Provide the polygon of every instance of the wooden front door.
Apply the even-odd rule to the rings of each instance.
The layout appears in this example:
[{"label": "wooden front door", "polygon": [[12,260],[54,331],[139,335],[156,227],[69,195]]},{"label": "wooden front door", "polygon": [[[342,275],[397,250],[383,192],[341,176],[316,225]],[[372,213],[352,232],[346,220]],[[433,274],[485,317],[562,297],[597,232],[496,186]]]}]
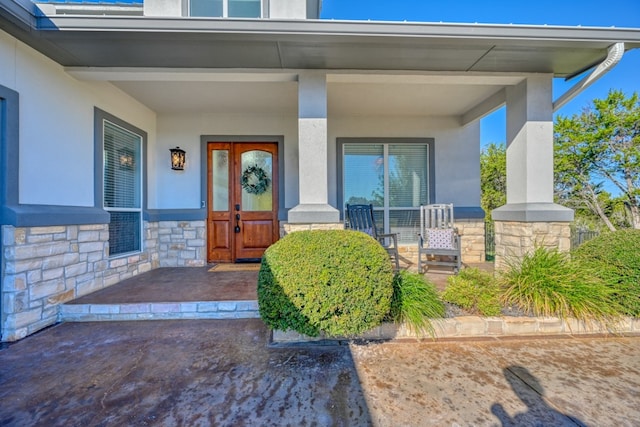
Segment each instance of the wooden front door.
[{"label": "wooden front door", "polygon": [[277,143],[211,142],[208,145],[208,262],[216,262],[259,261],[267,247],[276,241],[280,235],[277,217],[278,209],[278,196]]}]

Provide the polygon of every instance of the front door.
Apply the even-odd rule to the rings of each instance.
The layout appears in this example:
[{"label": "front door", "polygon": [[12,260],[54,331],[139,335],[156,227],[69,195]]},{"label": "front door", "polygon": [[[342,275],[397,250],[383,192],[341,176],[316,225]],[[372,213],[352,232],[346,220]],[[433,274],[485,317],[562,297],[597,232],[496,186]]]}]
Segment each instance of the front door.
[{"label": "front door", "polygon": [[278,196],[277,143],[209,142],[208,150],[208,262],[228,262],[259,261],[267,247],[278,239],[279,231],[277,216],[278,210]]}]

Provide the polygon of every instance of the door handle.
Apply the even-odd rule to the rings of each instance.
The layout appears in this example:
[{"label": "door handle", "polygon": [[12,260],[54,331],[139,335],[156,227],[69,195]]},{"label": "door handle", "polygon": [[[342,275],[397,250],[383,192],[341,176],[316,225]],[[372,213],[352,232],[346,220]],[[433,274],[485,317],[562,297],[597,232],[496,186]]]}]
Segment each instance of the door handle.
[{"label": "door handle", "polygon": [[[235,216],[236,222],[236,224],[234,228],[234,232],[236,233],[240,233],[241,229],[239,223],[240,219],[240,215],[238,212]],[[236,205],[237,207],[240,205]]]}]

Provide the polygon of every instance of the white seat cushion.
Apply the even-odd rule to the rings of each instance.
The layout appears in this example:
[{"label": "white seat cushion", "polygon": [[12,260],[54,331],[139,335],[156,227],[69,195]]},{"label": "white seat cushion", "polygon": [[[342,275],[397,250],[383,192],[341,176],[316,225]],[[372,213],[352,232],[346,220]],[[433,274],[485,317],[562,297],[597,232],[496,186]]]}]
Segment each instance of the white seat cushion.
[{"label": "white seat cushion", "polygon": [[427,229],[427,240],[426,238],[428,248],[437,249],[455,249],[454,242],[454,229]]}]

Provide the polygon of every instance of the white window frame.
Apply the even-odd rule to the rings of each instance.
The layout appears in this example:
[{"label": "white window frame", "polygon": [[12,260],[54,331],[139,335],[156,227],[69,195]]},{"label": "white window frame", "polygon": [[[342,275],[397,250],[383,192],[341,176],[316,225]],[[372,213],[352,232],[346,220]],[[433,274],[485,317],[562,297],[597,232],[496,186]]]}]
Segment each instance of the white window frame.
[{"label": "white window frame", "polygon": [[138,208],[133,208],[111,207],[104,206],[105,194],[104,178],[107,165],[106,160],[103,154],[103,165],[102,172],[103,176],[102,195],[102,206],[105,211],[110,212],[137,212],[139,215],[139,235],[138,250],[120,253],[113,255],[109,254],[109,258],[112,259],[129,256],[133,254],[137,254],[144,251],[144,220],[143,216],[144,196],[144,169],[143,165],[144,153],[144,136],[137,133],[120,125],[114,121],[107,119],[102,119],[102,146],[104,151],[105,127],[107,122],[111,125],[136,136],[138,138],[139,150],[140,155],[138,161],[142,163],[138,173],[140,173],[138,190],[139,192]]},{"label": "white window frame", "polygon": [[337,188],[339,211],[344,215],[345,206],[344,193],[345,183],[344,158],[346,145],[361,144],[382,145],[383,149],[383,162],[384,171],[383,190],[384,206],[373,206],[374,211],[383,211],[383,227],[384,233],[389,233],[393,232],[390,228],[390,211],[403,211],[412,210],[419,211],[419,207],[390,207],[389,186],[389,146],[394,145],[409,145],[413,144],[427,146],[427,162],[426,166],[428,176],[427,203],[434,203],[435,197],[435,167],[434,162],[435,140],[432,138],[337,138],[338,168]]}]

